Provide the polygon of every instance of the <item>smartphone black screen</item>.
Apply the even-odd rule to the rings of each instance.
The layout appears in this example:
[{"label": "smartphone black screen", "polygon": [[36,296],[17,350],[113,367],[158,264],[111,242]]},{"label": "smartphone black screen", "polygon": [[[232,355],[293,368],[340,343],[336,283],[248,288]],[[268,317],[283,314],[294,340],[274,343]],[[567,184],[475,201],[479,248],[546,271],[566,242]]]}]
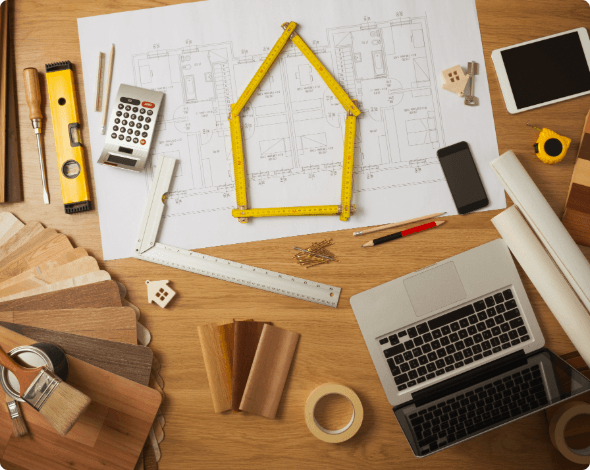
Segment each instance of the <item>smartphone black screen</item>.
[{"label": "smartphone black screen", "polygon": [[489,201],[486,194],[470,150],[466,142],[461,142],[451,146],[438,150],[437,154],[443,171],[459,214],[465,214],[484,207],[488,205]]}]

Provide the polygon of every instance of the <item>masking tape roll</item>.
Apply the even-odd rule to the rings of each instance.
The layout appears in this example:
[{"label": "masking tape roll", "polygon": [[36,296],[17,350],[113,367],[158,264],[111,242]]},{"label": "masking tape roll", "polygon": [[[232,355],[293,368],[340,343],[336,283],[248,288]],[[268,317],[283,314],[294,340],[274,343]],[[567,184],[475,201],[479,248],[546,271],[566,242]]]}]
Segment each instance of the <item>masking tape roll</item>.
[{"label": "masking tape roll", "polygon": [[[327,383],[317,387],[310,395],[307,400],[305,408],[305,417],[307,425],[312,434],[319,439],[325,442],[332,443],[341,443],[353,437],[358,431],[362,423],[364,414],[362,404],[358,396],[354,391],[345,386],[333,383]],[[315,408],[318,402],[324,397],[331,394],[336,394],[346,397],[350,402],[353,408],[352,418],[348,424],[341,429],[337,430],[328,430],[322,427],[317,421],[315,417]]]},{"label": "masking tape roll", "polygon": [[575,463],[582,464],[590,464],[590,446],[584,449],[571,449],[567,444],[565,440],[565,428],[570,420],[580,415],[590,415],[590,404],[582,401],[571,401],[564,404],[553,416],[549,425],[549,431],[551,440],[556,449],[567,459]]}]

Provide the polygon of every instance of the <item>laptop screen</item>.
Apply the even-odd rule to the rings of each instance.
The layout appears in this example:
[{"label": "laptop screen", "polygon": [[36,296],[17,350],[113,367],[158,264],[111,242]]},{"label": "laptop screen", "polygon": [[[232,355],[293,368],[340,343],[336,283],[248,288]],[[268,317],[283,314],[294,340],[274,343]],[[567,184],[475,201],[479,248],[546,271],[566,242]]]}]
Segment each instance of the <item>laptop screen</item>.
[{"label": "laptop screen", "polygon": [[576,370],[549,350],[543,349],[525,356],[522,352],[471,371],[412,395],[413,400],[393,409],[395,414],[416,456],[422,457],[518,419],[590,390],[590,380]]}]

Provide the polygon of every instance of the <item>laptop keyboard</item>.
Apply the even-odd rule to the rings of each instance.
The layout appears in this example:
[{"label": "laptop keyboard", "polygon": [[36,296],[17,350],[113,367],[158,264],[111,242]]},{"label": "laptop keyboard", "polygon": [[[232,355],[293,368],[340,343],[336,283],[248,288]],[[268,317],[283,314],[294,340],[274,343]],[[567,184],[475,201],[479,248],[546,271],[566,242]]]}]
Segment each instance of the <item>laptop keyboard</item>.
[{"label": "laptop keyboard", "polygon": [[530,339],[529,333],[510,289],[506,289],[462,307],[409,328],[379,339],[398,390],[402,391],[497,353],[516,347]]},{"label": "laptop keyboard", "polygon": [[500,379],[438,403],[419,410],[408,417],[416,437],[420,455],[424,455],[503,421],[526,413],[548,404],[548,401],[539,365],[534,365]]}]

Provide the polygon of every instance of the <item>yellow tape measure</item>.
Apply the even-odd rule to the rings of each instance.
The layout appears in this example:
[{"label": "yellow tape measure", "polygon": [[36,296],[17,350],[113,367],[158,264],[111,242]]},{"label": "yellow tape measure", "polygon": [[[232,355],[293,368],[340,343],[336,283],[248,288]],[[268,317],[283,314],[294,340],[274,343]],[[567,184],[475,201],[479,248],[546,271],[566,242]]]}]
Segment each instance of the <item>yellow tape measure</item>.
[{"label": "yellow tape measure", "polygon": [[[291,216],[315,216],[338,215],[343,213],[343,207],[339,205],[324,205],[320,206],[283,207],[275,208],[261,208],[241,210],[237,209],[232,210],[232,215],[239,218],[258,217]],[[349,213],[354,213],[356,210],[356,206],[352,205],[349,209]]]},{"label": "yellow tape measure", "polygon": [[[237,209],[232,210],[232,215],[242,223],[246,223],[250,217],[289,216],[306,215],[340,215],[341,220],[346,221],[356,209],[351,203],[354,156],[354,143],[356,127],[356,117],[361,114],[356,102],[351,99],[311,50],[295,31],[298,25],[294,22],[282,24],[284,31],[236,103],[231,105],[231,111],[229,115],[236,195]],[[308,60],[347,112],[348,116],[346,120],[341,198],[341,205],[289,207],[256,209],[247,209],[246,177],[244,152],[239,115],[279,56],[290,38],[296,46]]]},{"label": "yellow tape measure", "polygon": [[340,221],[346,221],[350,216],[350,207],[352,195],[352,186],[354,155],[354,142],[356,127],[356,116],[350,115],[346,118],[344,152],[342,179],[341,196],[341,203],[343,210],[340,216]]}]

